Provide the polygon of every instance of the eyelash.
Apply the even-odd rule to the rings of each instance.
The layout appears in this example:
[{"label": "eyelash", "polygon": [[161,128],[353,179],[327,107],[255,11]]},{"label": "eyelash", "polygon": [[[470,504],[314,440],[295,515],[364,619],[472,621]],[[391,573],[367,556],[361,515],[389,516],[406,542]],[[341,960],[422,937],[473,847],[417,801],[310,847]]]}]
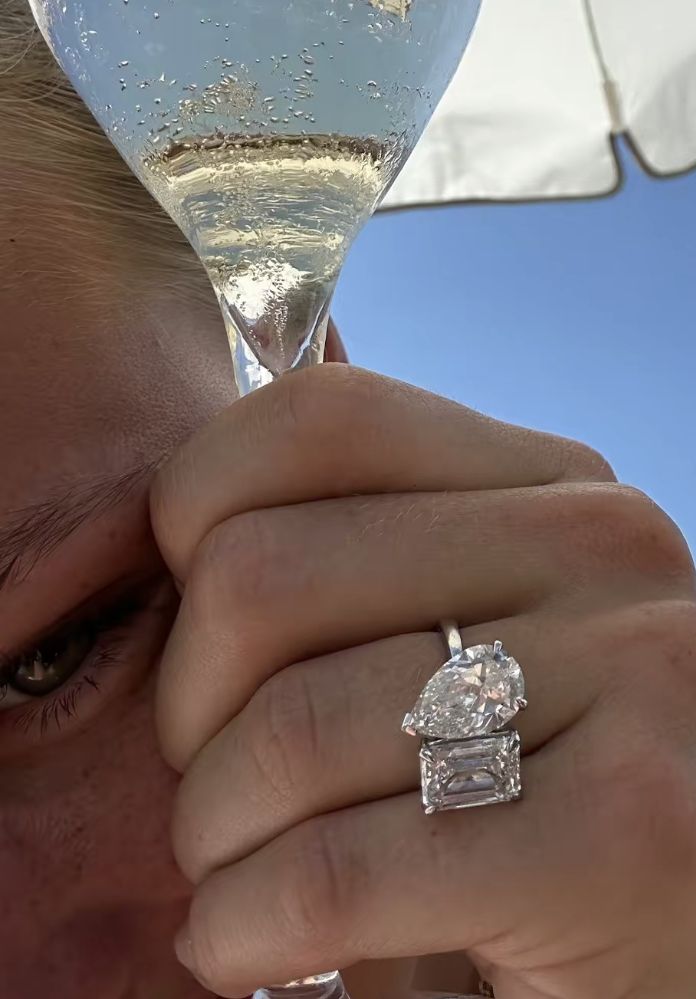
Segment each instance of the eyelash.
[{"label": "eyelash", "polygon": [[15,655],[0,660],[0,706],[22,661],[27,657],[37,655],[47,647],[61,641],[67,642],[78,633],[89,630],[94,640],[81,663],[64,685],[44,696],[35,696],[34,701],[24,702],[9,710],[16,712],[15,725],[26,733],[39,724],[42,736],[53,723],[59,730],[63,720],[76,716],[79,701],[88,688],[98,692],[101,686],[95,675],[107,668],[121,666],[124,660],[123,649],[129,636],[131,623],[145,605],[145,598],[132,595],[121,602],[76,622],[58,628],[41,642]]}]

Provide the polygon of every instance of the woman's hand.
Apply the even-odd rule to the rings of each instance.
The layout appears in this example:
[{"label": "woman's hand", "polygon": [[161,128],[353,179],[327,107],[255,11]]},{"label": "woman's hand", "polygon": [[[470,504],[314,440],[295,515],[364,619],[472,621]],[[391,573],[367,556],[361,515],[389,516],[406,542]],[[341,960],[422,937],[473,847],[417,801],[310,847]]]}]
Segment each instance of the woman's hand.
[{"label": "woman's hand", "polygon": [[[158,728],[166,760],[183,772],[173,827],[175,857],[196,888],[180,951],[206,986],[223,996],[244,996],[258,986],[364,960],[466,950],[501,999],[689,999],[696,995],[696,607],[693,563],[680,532],[652,502],[636,490],[617,485],[605,461],[581,444],[504,425],[416,389],[342,365],[292,375],[235,405],[175,456],[156,480],[151,508],[156,536],[184,597],[162,661],[158,704]],[[500,640],[525,669],[529,709],[514,722],[523,739],[523,801],[425,817],[419,799],[418,744],[399,730],[403,716],[447,654],[436,624],[445,617],[459,621],[465,646]]]}]

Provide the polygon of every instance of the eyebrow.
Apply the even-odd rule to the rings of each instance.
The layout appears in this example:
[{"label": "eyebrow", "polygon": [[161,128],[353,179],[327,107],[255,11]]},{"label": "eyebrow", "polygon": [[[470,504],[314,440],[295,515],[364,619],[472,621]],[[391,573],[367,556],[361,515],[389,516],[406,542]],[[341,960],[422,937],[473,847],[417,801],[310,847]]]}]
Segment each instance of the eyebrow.
[{"label": "eyebrow", "polygon": [[7,511],[0,525],[0,590],[23,581],[39,563],[47,558],[62,544],[85,524],[98,519],[127,500],[153,473],[156,465],[153,461],[117,475],[99,477],[23,507]]}]

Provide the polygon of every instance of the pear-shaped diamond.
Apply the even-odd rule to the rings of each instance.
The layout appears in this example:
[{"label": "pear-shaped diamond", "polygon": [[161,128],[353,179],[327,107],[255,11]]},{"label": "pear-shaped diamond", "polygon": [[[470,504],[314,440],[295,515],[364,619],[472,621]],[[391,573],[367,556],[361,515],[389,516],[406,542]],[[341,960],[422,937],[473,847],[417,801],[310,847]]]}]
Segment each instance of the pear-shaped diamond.
[{"label": "pear-shaped diamond", "polygon": [[520,709],[526,706],[524,699],[524,678],[519,665],[497,641],[494,645],[479,645],[468,648],[444,664],[425,686],[411,714],[405,718],[404,730],[430,738],[443,739],[459,739],[485,735],[500,729],[515,716]]}]

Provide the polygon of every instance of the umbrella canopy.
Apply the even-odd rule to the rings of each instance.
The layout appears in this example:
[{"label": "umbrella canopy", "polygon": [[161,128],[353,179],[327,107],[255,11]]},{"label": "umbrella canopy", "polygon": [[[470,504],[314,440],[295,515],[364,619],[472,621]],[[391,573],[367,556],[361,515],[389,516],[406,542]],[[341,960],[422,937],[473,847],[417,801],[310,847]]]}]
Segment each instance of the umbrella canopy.
[{"label": "umbrella canopy", "polygon": [[383,205],[387,207],[473,200],[517,200],[596,196],[610,193],[619,186],[620,172],[614,149],[614,137],[625,135],[644,168],[657,175],[670,175],[696,167],[696,0],[484,0],[472,40],[455,78],[412,157]]}]

